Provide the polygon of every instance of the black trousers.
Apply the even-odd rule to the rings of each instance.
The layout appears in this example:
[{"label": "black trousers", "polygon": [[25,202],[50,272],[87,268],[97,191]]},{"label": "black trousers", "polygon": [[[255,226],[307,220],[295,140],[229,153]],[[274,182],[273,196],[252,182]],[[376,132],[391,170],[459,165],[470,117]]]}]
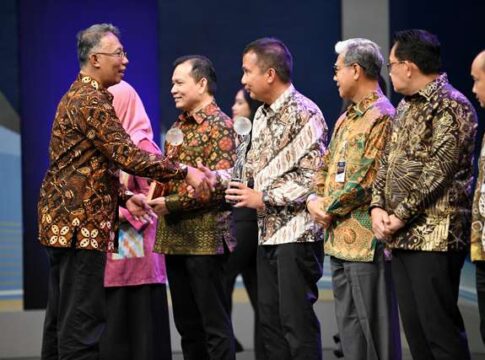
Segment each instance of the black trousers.
[{"label": "black trousers", "polygon": [[460,274],[466,254],[462,252],[436,252],[393,250],[392,269],[403,327],[414,360],[446,360],[471,359],[463,320],[457,304],[459,293]]},{"label": "black trousers", "polygon": [[485,344],[485,261],[475,261],[476,271],[476,286],[478,305],[480,317],[480,332],[483,344]]},{"label": "black trousers", "polygon": [[323,259],[323,245],[321,241],[313,243],[292,243],[277,245],[263,245],[258,247],[258,261],[257,265],[258,277],[258,299],[262,332],[266,353],[269,359],[280,360],[322,360],[322,351],[320,325],[312,305],[318,300],[318,290],[317,283],[322,275]]},{"label": "black trousers", "polygon": [[101,358],[107,360],[172,360],[166,284],[145,284],[136,286],[110,287],[106,288],[107,320],[107,327],[101,341]]},{"label": "black trousers", "polygon": [[254,338],[255,360],[266,360],[265,351],[260,331],[261,325],[260,326],[257,296],[257,283],[256,258],[258,243],[258,225],[256,219],[253,220],[248,220],[234,221],[235,231],[237,241],[237,245],[235,249],[229,256],[225,268],[225,280],[226,294],[229,304],[230,309],[232,309],[232,295],[236,278],[240,273],[243,279],[244,285],[255,314],[254,321]]},{"label": "black trousers", "polygon": [[234,338],[228,304],[223,285],[223,274],[226,255],[166,255],[166,261],[175,325],[181,336],[181,342],[184,360],[235,360]]},{"label": "black trousers", "polygon": [[99,342],[106,325],[105,308],[105,297],[103,280],[106,260],[106,254],[102,252],[69,248],[46,248],[50,263],[48,297],[44,327],[42,347],[42,360],[61,360],[99,360]]}]

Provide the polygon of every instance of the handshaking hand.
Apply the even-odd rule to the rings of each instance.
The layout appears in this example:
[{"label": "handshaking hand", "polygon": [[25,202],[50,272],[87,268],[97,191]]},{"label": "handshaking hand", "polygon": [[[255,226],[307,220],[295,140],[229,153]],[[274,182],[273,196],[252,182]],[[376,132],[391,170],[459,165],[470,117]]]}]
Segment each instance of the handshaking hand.
[{"label": "handshaking hand", "polygon": [[151,207],[147,203],[145,194],[137,194],[130,197],[126,202],[126,209],[130,212],[134,219],[143,223],[152,223],[154,219],[158,217],[153,211]]},{"label": "handshaking hand", "polygon": [[189,171],[191,168],[194,172],[204,180],[200,182],[198,187],[189,181],[189,172],[185,181],[190,185],[187,188],[189,195],[194,198],[201,198],[202,200],[206,200],[210,199],[211,193],[215,190],[215,186],[217,182],[217,178],[215,173],[205,166],[198,162],[198,169],[189,167]]},{"label": "handshaking hand", "polygon": [[[208,188],[214,188],[211,185],[211,175],[208,175],[205,171],[189,166],[188,167],[188,171],[185,180],[189,186],[188,189],[191,196],[195,197],[199,197],[199,194],[207,192]],[[207,169],[209,172],[211,171]],[[215,174],[213,177],[215,178]]]}]

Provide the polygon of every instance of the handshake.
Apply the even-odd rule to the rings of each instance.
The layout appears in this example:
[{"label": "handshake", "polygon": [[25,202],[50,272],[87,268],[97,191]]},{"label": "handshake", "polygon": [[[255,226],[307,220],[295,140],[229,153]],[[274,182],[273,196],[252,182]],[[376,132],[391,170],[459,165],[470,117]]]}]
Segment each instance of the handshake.
[{"label": "handshake", "polygon": [[[135,194],[126,202],[126,207],[131,214],[136,220],[146,224],[147,223],[151,223],[157,218],[157,214],[162,215],[168,214],[168,210],[166,206],[164,197],[159,197],[154,199],[148,200],[144,194]],[[210,194],[215,188],[217,181],[215,173],[200,163],[197,168],[187,166],[188,170],[185,180],[188,185],[189,196],[196,198],[210,198]]]}]

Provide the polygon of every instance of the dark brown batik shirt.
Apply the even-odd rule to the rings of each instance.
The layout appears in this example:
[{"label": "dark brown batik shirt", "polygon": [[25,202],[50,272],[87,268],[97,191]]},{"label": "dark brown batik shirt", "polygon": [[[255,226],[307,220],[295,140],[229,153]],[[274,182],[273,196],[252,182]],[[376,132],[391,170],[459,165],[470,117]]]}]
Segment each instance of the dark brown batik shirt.
[{"label": "dark brown batik shirt", "polygon": [[393,131],[374,184],[371,207],[380,207],[395,215],[406,223],[405,227],[395,234],[390,245],[394,248],[425,251],[436,251],[459,250],[465,248],[469,240],[470,226],[471,193],[474,145],[477,123],[475,111],[469,101],[448,83],[446,74],[442,74],[415,95],[405,97],[398,106]]},{"label": "dark brown batik shirt", "polygon": [[186,174],[179,166],[166,158],[159,155],[150,154],[139,149],[126,133],[116,115],[112,103],[112,95],[95,80],[80,73],[76,80],[61,100],[58,106],[53,125],[49,150],[50,164],[42,184],[38,205],[39,239],[42,245],[53,247],[71,247],[73,241],[76,248],[105,251],[114,251],[117,228],[118,200],[121,193],[117,169],[120,168],[126,172],[163,181],[173,178],[184,178]]},{"label": "dark brown batik shirt", "polygon": [[[195,199],[188,196],[186,182],[174,180],[167,183],[165,200],[169,214],[160,218],[158,223],[157,240],[153,251],[168,254],[203,255],[218,254],[224,254],[224,242],[231,251],[234,247],[235,241],[230,228],[230,209],[223,199],[224,193],[212,193],[210,199]],[[232,167],[236,158],[235,149],[236,134],[233,128],[233,122],[214,102],[192,115],[181,114],[172,127],[180,129],[184,135],[182,144],[177,146],[166,144],[165,151],[173,158],[189,165],[197,166],[199,162],[213,170],[227,169]]]}]

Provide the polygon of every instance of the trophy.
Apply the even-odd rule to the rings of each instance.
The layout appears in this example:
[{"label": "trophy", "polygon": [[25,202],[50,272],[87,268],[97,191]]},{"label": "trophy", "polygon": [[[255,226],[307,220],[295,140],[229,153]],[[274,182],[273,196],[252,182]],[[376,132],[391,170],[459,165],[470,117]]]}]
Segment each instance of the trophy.
[{"label": "trophy", "polygon": [[[236,160],[234,164],[233,169],[231,181],[243,183],[243,171],[246,159],[246,155],[250,142],[251,138],[250,134],[252,126],[251,122],[248,118],[244,117],[236,117],[234,121],[234,129],[238,135],[239,143],[236,149]],[[229,201],[232,205],[236,203],[235,201]]]},{"label": "trophy", "polygon": [[[173,159],[177,155],[179,147],[183,142],[184,136],[183,132],[178,128],[171,128],[166,134],[165,139],[168,145],[166,155],[169,159]],[[155,198],[164,196],[166,191],[166,184],[155,181],[151,182],[149,190],[147,196],[147,200],[151,200]]]},{"label": "trophy", "polygon": [[236,160],[234,164],[232,177],[231,181],[242,182],[243,174],[243,170],[245,163],[246,159],[246,155],[250,142],[251,137],[250,134],[252,126],[251,122],[248,118],[244,117],[237,117],[234,122],[234,128],[239,137],[239,144],[236,150]]}]

